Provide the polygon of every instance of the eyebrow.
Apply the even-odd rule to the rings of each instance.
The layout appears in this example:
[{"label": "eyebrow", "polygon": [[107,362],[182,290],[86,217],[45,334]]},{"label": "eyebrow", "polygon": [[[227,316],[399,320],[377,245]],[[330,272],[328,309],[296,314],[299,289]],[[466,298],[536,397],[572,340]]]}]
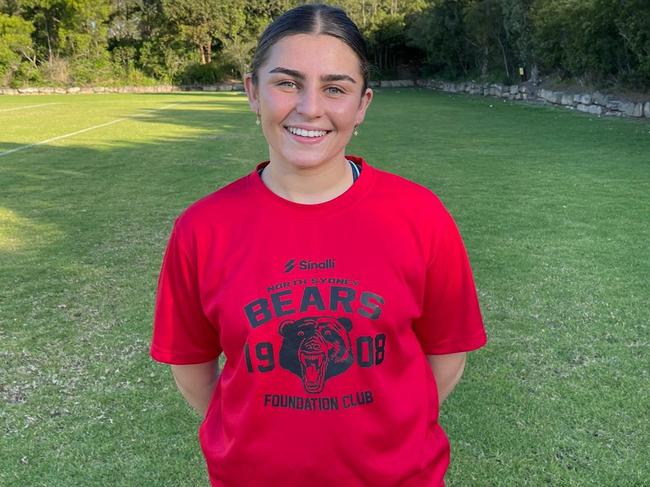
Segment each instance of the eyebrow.
[{"label": "eyebrow", "polygon": [[[296,78],[301,80],[305,80],[305,75],[298,71],[292,69],[281,67],[277,67],[268,72],[269,74],[280,73],[288,75]],[[340,81],[349,81],[356,84],[356,80],[348,75],[344,74],[328,74],[320,77],[321,81],[325,82]]]}]

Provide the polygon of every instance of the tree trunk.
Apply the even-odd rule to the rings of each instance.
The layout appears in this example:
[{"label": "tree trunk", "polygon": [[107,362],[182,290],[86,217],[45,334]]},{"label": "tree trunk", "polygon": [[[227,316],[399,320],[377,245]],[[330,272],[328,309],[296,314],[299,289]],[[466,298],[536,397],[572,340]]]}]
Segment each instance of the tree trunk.
[{"label": "tree trunk", "polygon": [[502,52],[505,70],[507,79],[510,80],[511,78],[508,63],[505,47],[502,41],[500,36],[497,36],[497,39]]},{"label": "tree trunk", "polygon": [[49,30],[48,26],[47,17],[45,16],[44,18],[48,48],[48,62],[51,66],[51,64],[53,60],[53,55],[51,43]]},{"label": "tree trunk", "polygon": [[386,46],[384,49],[384,68],[386,71],[389,67],[389,50]]},{"label": "tree trunk", "polygon": [[537,85],[539,78],[539,72],[537,64],[536,63],[532,65],[531,70],[530,77],[530,81],[535,85]]},{"label": "tree trunk", "polygon": [[486,45],[483,50],[483,56],[481,62],[481,75],[483,78],[487,77],[488,69],[488,63],[489,49]]}]

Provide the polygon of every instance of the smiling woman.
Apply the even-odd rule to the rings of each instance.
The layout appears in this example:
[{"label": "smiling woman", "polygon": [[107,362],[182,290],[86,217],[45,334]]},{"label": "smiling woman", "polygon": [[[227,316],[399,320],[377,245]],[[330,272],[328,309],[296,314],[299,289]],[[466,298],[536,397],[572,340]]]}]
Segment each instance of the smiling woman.
[{"label": "smiling woman", "polygon": [[[154,359],[171,365],[176,383],[187,401],[204,417],[199,436],[213,487],[249,486],[441,487],[449,461],[449,443],[438,421],[439,406],[462,376],[466,352],[484,346],[486,339],[469,262],[457,226],[436,195],[423,186],[376,168],[358,156],[346,155],[346,146],[361,123],[372,100],[364,40],[344,10],[323,5],[305,5],[286,12],[263,32],[244,87],[268,144],[269,158],[244,177],[194,203],[177,218],[165,254],[158,285],[151,353]],[[227,360],[220,374],[217,359],[223,353]]]},{"label": "smiling woman", "polygon": [[372,89],[362,88],[365,84],[356,53],[342,40],[327,34],[295,34],[279,39],[270,50],[264,63],[259,67],[254,80],[253,73],[244,78],[251,107],[259,116],[264,134],[269,144],[270,165],[262,171],[262,178],[266,185],[277,194],[293,201],[308,203],[318,203],[335,197],[347,190],[352,183],[351,167],[345,163],[345,149],[353,132],[361,123],[372,98]]}]

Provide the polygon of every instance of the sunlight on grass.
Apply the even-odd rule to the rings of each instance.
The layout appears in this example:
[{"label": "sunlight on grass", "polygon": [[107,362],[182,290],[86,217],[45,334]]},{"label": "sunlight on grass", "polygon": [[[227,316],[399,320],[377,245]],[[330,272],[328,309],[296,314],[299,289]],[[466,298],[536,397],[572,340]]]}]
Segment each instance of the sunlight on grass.
[{"label": "sunlight on grass", "polygon": [[49,242],[59,237],[61,233],[55,225],[51,224],[39,224],[34,222],[27,218],[20,216],[8,208],[0,207],[0,252],[15,252],[25,250],[29,247],[40,245],[45,241]]}]

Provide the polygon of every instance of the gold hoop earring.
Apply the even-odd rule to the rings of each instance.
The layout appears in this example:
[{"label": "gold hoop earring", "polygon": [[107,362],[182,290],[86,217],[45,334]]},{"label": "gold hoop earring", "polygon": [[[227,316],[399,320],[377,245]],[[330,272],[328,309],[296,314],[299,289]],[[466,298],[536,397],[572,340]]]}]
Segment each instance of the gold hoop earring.
[{"label": "gold hoop earring", "polygon": [[258,113],[257,112],[256,124],[258,127],[261,123],[260,118],[260,114]]}]

